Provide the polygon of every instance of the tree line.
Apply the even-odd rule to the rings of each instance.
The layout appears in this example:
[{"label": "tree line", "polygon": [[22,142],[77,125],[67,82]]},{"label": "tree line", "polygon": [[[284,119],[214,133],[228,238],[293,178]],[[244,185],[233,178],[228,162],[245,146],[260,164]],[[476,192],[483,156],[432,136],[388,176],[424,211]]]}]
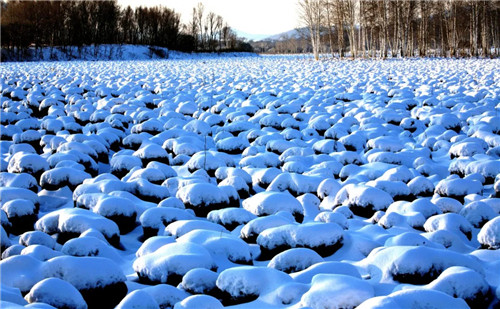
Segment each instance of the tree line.
[{"label": "tree line", "polygon": [[320,53],[330,53],[335,56],[344,57],[348,52],[350,57],[369,57],[374,58],[428,56],[451,57],[480,57],[498,56],[500,51],[500,1],[496,0],[299,0],[300,21],[307,28],[310,48],[317,60]]},{"label": "tree line", "polygon": [[17,53],[19,59],[31,48],[36,53],[40,52],[42,47],[60,48],[64,51],[75,47],[106,44],[132,44],[156,46],[187,52],[208,51],[237,51],[243,49],[250,51],[237,37],[235,33],[221,17],[212,12],[205,14],[202,4],[193,9],[193,19],[196,12],[196,25],[182,25],[180,14],[169,8],[161,6],[151,7],[120,7],[115,0],[46,1],[10,0],[1,2],[1,41],[2,49],[6,49]]}]

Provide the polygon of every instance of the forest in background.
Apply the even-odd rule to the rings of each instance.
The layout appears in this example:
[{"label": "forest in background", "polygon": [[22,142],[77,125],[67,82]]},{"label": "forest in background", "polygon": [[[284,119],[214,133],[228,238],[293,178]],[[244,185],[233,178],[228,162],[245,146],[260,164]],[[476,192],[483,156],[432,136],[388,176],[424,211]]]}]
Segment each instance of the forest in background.
[{"label": "forest in background", "polygon": [[39,53],[43,47],[58,48],[64,52],[73,53],[76,46],[80,52],[84,46],[98,46],[104,44],[127,44],[156,46],[186,52],[214,52],[237,51],[252,51],[250,45],[239,39],[222,17],[213,12],[206,12],[202,4],[198,4],[193,10],[192,21],[187,25],[182,25],[180,14],[171,9],[162,6],[152,7],[120,7],[115,0],[109,1],[100,0],[96,1],[87,0],[77,1],[27,1],[11,0],[1,2],[1,44],[4,51],[14,53],[17,59],[25,59],[27,53]]},{"label": "forest in background", "polygon": [[[308,31],[307,35],[310,45],[305,48],[314,53],[316,60],[322,52],[343,57],[348,51],[350,57],[386,58],[390,55],[404,57],[422,56],[459,57],[480,57],[498,56],[500,49],[500,1],[494,0],[345,0],[299,0],[300,22]],[[296,37],[280,42],[282,47],[288,41],[290,48],[294,48],[293,42],[299,42]]]}]

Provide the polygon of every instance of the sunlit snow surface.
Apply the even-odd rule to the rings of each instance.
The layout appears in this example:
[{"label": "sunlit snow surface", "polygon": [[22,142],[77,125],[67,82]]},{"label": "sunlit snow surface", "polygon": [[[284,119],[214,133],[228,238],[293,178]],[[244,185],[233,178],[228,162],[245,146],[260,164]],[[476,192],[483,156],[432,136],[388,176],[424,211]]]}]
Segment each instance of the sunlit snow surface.
[{"label": "sunlit snow surface", "polygon": [[237,308],[375,308],[432,308],[493,307],[500,304],[500,60],[428,59],[396,60],[314,61],[305,56],[176,56],[174,60],[4,63],[0,66],[1,112],[0,116],[1,294],[1,307],[27,306],[29,301],[40,307],[103,308],[216,308],[233,305]]}]

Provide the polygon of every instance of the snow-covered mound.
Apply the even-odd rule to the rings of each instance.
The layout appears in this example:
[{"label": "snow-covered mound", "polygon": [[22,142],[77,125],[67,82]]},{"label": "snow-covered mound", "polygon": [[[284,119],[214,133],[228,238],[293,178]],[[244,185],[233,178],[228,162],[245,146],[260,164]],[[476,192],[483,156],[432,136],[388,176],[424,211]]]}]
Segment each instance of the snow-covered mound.
[{"label": "snow-covered mound", "polygon": [[190,270],[196,268],[216,269],[216,266],[211,255],[203,246],[189,242],[173,243],[164,245],[153,252],[139,257],[135,260],[133,267],[140,279],[146,282],[157,283],[163,283],[176,284],[180,282],[183,276]]},{"label": "snow-covered mound", "polygon": [[301,305],[317,309],[322,308],[352,308],[356,307],[366,300],[372,297],[375,295],[373,287],[367,282],[361,279],[350,276],[337,274],[319,274],[314,276],[311,283],[311,289],[304,294],[301,299]]},{"label": "snow-covered mound", "polygon": [[257,194],[243,201],[243,208],[257,216],[270,215],[275,214],[280,211],[286,211],[292,214],[298,222],[302,222],[303,218],[303,208],[299,201],[290,194],[285,192],[266,191]]},{"label": "snow-covered mound", "polygon": [[79,291],[69,283],[63,280],[56,278],[47,278],[37,283],[24,298],[30,303],[35,303],[35,302],[48,304],[57,308],[66,308],[85,309],[88,307]]},{"label": "snow-covered mound", "polygon": [[278,227],[270,228],[263,231],[257,238],[257,242],[261,247],[261,252],[260,259],[265,260],[272,257],[285,249],[292,248],[308,248],[313,250],[323,257],[330,256],[342,246],[343,234],[343,229],[335,223],[312,222],[300,225],[294,224],[283,225]]}]

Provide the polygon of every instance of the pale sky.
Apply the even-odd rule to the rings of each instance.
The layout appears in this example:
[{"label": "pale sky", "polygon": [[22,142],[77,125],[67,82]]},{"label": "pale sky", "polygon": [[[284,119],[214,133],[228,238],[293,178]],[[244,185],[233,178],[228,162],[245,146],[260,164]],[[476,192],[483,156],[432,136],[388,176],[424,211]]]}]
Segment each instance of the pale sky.
[{"label": "pale sky", "polygon": [[240,34],[245,33],[250,37],[255,39],[256,34],[262,36],[260,38],[284,32],[298,27],[299,23],[297,15],[297,4],[298,0],[201,0],[149,0],[145,1],[131,0],[118,0],[118,3],[123,6],[131,5],[132,7],[142,5],[154,6],[157,5],[162,5],[175,10],[181,14],[181,20],[184,24],[190,20],[193,8],[201,1],[205,7],[205,14],[211,11],[223,17],[230,27],[238,31]]}]

